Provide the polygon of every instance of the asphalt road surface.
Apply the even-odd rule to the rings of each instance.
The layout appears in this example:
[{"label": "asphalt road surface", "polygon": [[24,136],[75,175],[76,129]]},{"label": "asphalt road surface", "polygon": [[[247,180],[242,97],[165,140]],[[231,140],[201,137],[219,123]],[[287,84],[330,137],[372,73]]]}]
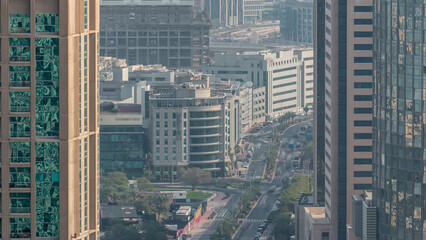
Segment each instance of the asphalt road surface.
[{"label": "asphalt road surface", "polygon": [[[285,162],[291,161],[291,154],[286,154],[284,159],[280,159],[277,163],[276,173],[271,183],[261,183],[261,189],[264,193],[256,205],[248,216],[235,236],[233,240],[252,240],[262,222],[266,220],[273,207],[279,198],[282,188],[286,187],[288,181],[291,176],[292,168],[287,169]],[[285,130],[282,136],[283,139],[289,140],[293,139],[293,136],[297,134],[302,126],[306,126],[308,123],[312,123],[312,121],[307,122],[303,122],[295,125]],[[258,155],[263,155],[269,145],[264,143],[258,152],[255,148],[253,159],[260,158]],[[262,165],[254,160],[249,167],[249,173],[253,164],[253,168],[257,168]],[[253,176],[258,176],[258,171],[254,170],[254,175],[246,175],[249,179]],[[267,128],[259,133],[271,131],[271,129],[270,128]],[[285,147],[282,147],[281,152],[285,151]],[[270,125],[271,128],[277,127],[275,125]]]}]

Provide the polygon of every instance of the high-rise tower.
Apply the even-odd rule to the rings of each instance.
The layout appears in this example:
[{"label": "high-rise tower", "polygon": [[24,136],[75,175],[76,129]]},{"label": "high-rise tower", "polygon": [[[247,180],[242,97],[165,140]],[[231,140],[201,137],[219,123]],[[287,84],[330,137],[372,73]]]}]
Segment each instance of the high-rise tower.
[{"label": "high-rise tower", "polygon": [[[322,169],[320,164],[324,164],[325,179],[324,191],[325,215],[330,223],[330,239],[342,239],[351,238],[352,206],[351,196],[371,189],[372,135],[372,17],[372,0],[327,0],[323,1],[317,0],[316,21],[322,21],[324,25],[316,25],[315,36],[317,45],[322,43],[326,45],[316,49],[316,55],[317,78],[316,93],[317,108],[316,113],[316,126],[317,131],[323,128],[323,132],[317,132],[315,139],[317,148],[316,169]],[[324,161],[317,155],[324,151]],[[317,187],[321,187],[320,182],[316,182]],[[317,181],[322,178],[317,174]]]},{"label": "high-rise tower", "polygon": [[424,1],[394,1],[376,0],[374,6],[374,75],[375,79],[373,125],[374,132],[373,165],[373,201],[376,205],[378,210],[378,239],[426,239],[426,115],[426,22],[425,17],[426,5]]},{"label": "high-rise tower", "polygon": [[99,203],[98,104],[98,77],[97,68],[98,54],[99,0],[0,0],[0,58],[1,84],[0,88],[1,100],[0,128],[1,132],[1,239],[34,239],[38,238],[59,239],[99,239]]}]

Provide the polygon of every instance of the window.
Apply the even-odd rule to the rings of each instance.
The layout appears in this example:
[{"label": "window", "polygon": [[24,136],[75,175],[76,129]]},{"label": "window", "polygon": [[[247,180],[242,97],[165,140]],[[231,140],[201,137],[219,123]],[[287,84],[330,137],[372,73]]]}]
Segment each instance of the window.
[{"label": "window", "polygon": [[372,50],[373,46],[372,44],[355,44],[354,46],[354,50]]},{"label": "window", "polygon": [[354,19],[354,24],[357,25],[371,25],[373,22],[373,20],[371,19]]},{"label": "window", "polygon": [[30,80],[30,66],[10,66],[9,69],[9,83],[10,87],[30,87],[31,84]]},{"label": "window", "polygon": [[354,63],[372,63],[372,57],[354,57]]},{"label": "window", "polygon": [[30,117],[11,117],[9,118],[10,124],[10,137],[30,137],[31,132],[30,129]]},{"label": "window", "polygon": [[354,171],[354,177],[371,177],[372,175],[372,171]]},{"label": "window", "polygon": [[59,33],[59,14],[36,14],[36,32],[47,33]]},{"label": "window", "polygon": [[10,170],[10,182],[9,184],[10,188],[29,188],[31,184],[30,173],[30,168],[24,167],[11,167]]},{"label": "window", "polygon": [[372,76],[373,71],[371,70],[354,70],[354,75],[357,76]]},{"label": "window", "polygon": [[370,158],[355,158],[354,160],[354,164],[359,165],[365,165],[372,164],[372,159]]},{"label": "window", "polygon": [[14,91],[10,91],[9,93],[10,97],[10,112],[30,112],[31,97],[29,91],[21,92]]},{"label": "window", "polygon": [[355,31],[354,33],[354,37],[372,37],[372,35],[373,35],[371,31]]},{"label": "window", "polygon": [[166,111],[164,114],[164,118],[167,119],[168,117],[168,113]]},{"label": "window", "polygon": [[354,146],[354,152],[371,152],[372,150],[372,146]]},{"label": "window", "polygon": [[372,112],[372,108],[354,108],[354,113],[357,114],[371,114]]},{"label": "window", "polygon": [[371,190],[372,188],[372,184],[354,184],[354,190]]},{"label": "window", "polygon": [[356,120],[358,121],[354,121],[354,126],[372,126],[372,121],[368,120]]},{"label": "window", "polygon": [[13,213],[30,213],[31,205],[31,194],[29,193],[10,193],[10,212]]},{"label": "window", "polygon": [[354,139],[372,139],[372,134],[370,133],[354,133]]},{"label": "window", "polygon": [[354,6],[354,12],[373,12],[373,7],[371,6]]},{"label": "window", "polygon": [[[36,197],[36,204],[37,210],[40,210],[44,214],[36,215],[36,229],[37,227],[36,237],[53,238],[59,238],[59,159],[59,142],[37,142],[36,145]],[[87,162],[87,148],[85,145],[85,163]],[[87,184],[87,175],[85,177],[85,184]],[[87,165],[85,167],[84,171],[87,171]]]},{"label": "window", "polygon": [[30,218],[10,218],[10,238],[30,238],[31,234],[31,222]]},{"label": "window", "polygon": [[11,38],[9,39],[10,51],[10,61],[14,62],[17,61],[30,61],[30,38]]},{"label": "window", "polygon": [[10,33],[30,33],[30,14],[10,14],[9,17],[9,27]]},{"label": "window", "polygon": [[[36,120],[36,127],[35,131],[37,136],[59,136],[59,38],[36,38]],[[86,107],[84,110],[85,116],[87,113]],[[86,100],[84,104],[88,104]],[[87,89],[85,85],[85,90]]]},{"label": "window", "polygon": [[370,82],[355,82],[354,84],[354,88],[372,88],[373,84]]},{"label": "window", "polygon": [[354,95],[354,101],[372,101],[372,95]]},{"label": "window", "polygon": [[30,162],[31,152],[31,146],[30,142],[10,142],[9,145],[10,156],[9,158],[11,163],[28,163]]}]

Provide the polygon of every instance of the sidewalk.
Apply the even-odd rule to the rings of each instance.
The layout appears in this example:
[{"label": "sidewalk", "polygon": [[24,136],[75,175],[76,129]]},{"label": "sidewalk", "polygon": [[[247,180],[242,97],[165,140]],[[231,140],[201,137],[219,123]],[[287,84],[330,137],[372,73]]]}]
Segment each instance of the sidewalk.
[{"label": "sidewalk", "polygon": [[[208,202],[206,211],[205,212],[203,216],[201,216],[199,222],[192,228],[190,232],[191,236],[191,240],[199,239],[202,240],[203,235],[213,233],[214,229],[210,229],[213,223],[218,215],[218,210],[226,205],[229,199],[230,198],[222,199],[226,196],[224,193],[220,192],[216,192],[216,194],[217,194],[215,198]],[[216,213],[214,217],[212,219],[208,219],[209,217],[214,211]]]}]

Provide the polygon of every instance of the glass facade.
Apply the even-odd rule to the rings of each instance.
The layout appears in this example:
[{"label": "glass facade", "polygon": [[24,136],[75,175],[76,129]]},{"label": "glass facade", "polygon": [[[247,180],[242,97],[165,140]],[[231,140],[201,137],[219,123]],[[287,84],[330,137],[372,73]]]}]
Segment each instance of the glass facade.
[{"label": "glass facade", "polygon": [[36,14],[36,32],[45,33],[59,33],[59,14]]},{"label": "glass facade", "polygon": [[417,0],[407,1],[397,0],[391,1],[379,0],[374,2],[374,79],[375,77],[373,124],[374,131],[373,166],[373,199],[378,209],[378,239],[419,239],[426,239],[426,129],[426,35],[425,2]]},{"label": "glass facade", "polygon": [[100,147],[101,169],[107,172],[122,171],[126,173],[129,178],[134,178],[141,177],[143,173],[144,163],[144,145],[147,145],[144,139],[145,135],[142,126],[101,126],[100,131]]},{"label": "glass facade", "polygon": [[36,136],[59,136],[59,38],[37,38],[36,41]]},{"label": "glass facade", "polygon": [[36,216],[36,230],[37,228],[36,237],[53,238],[59,238],[59,160],[59,142],[38,142],[36,145],[36,205],[37,209]]},{"label": "glass facade", "polygon": [[[0,91],[3,102],[0,134],[0,151],[3,155],[3,167],[1,173],[4,181],[0,198],[0,238],[7,239],[67,239],[76,234],[82,239],[99,239],[99,194],[99,175],[97,148],[98,131],[96,106],[99,98],[96,66],[99,60],[97,43],[98,31],[99,6],[88,0],[80,0],[82,8],[77,10],[73,7],[56,0],[0,0],[0,21],[3,25],[0,34],[0,42],[2,46],[0,50],[0,72],[1,78]],[[81,117],[81,129],[85,123],[84,132],[78,131],[77,123],[78,99],[78,58],[81,58],[81,72],[84,64],[84,98],[82,84]],[[80,190],[68,180],[78,178],[78,169],[69,169],[75,162],[76,168],[80,159],[82,172]],[[80,141],[82,145],[84,139],[84,156],[79,159],[77,149]],[[82,215],[78,211],[78,197],[80,193],[82,197]],[[77,24],[73,32],[66,31],[69,22]],[[84,45],[84,50],[77,51],[79,36]],[[76,200],[76,205],[66,205],[65,199]],[[65,174],[60,177],[60,163]],[[68,217],[60,218],[60,210]],[[60,197],[60,185],[65,188]],[[80,226],[78,226],[78,218],[82,218]],[[78,41],[67,41],[70,37]],[[83,98],[85,102],[83,116]],[[60,134],[60,125],[64,132]],[[62,115],[60,123],[60,108]],[[83,85],[83,73],[81,79]]]}]

